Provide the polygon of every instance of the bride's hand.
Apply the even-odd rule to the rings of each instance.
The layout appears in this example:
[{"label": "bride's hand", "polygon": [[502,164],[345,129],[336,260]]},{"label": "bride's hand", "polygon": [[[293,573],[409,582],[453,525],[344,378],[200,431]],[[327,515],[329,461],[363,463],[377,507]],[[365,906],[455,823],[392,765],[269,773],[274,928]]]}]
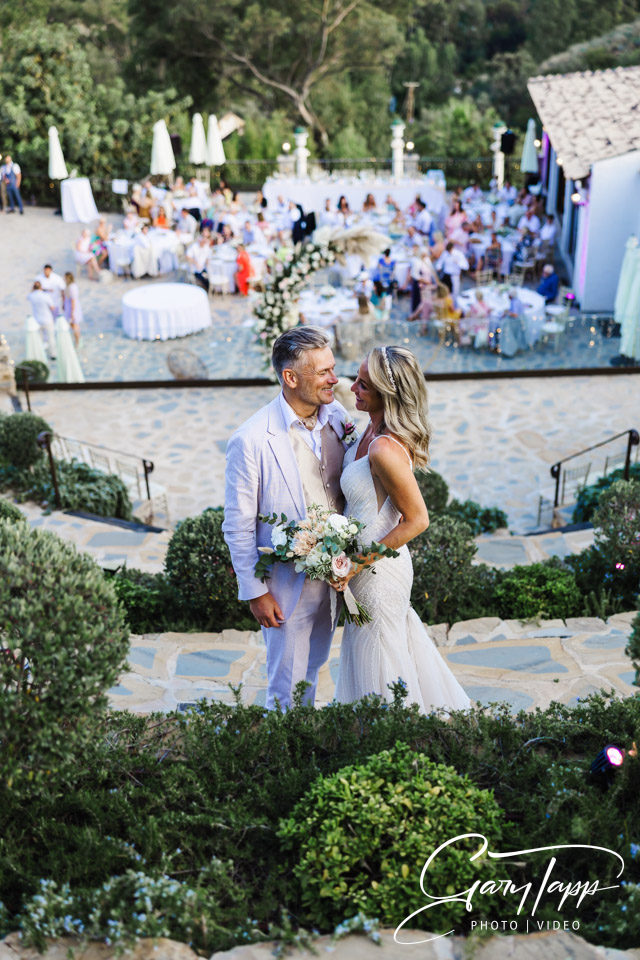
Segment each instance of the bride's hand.
[{"label": "bride's hand", "polygon": [[350,580],[356,575],[357,571],[352,569],[346,576],[337,580],[333,580],[329,581],[329,585],[338,592],[343,593]]}]

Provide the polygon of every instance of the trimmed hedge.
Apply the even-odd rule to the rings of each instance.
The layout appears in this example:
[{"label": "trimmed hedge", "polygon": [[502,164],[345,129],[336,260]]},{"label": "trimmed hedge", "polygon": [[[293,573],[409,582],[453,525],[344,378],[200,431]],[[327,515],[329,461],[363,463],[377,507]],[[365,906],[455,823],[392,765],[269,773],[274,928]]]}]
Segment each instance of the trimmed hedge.
[{"label": "trimmed hedge", "polygon": [[0,458],[19,470],[27,468],[41,460],[44,452],[37,446],[37,436],[42,432],[51,432],[51,427],[44,419],[30,412],[12,414],[0,420]]}]

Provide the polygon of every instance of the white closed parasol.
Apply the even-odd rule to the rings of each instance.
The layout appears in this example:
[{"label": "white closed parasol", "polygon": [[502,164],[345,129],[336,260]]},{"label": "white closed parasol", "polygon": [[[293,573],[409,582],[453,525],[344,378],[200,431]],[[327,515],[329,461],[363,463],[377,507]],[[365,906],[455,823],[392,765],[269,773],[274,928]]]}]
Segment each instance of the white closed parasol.
[{"label": "white closed parasol", "polygon": [[200,166],[206,163],[207,157],[207,145],[202,115],[199,113],[195,113],[192,119],[192,132],[189,156],[189,162],[197,166]]},{"label": "white closed parasol", "polygon": [[215,115],[209,115],[208,124],[207,149],[207,155],[206,162],[208,166],[221,166],[225,164],[226,160],[222,140],[219,129],[217,119]]},{"label": "white closed parasol", "polygon": [[49,177],[54,180],[62,180],[68,178],[68,173],[65,162],[59,138],[58,130],[54,125],[48,128],[49,148],[49,164],[48,169]]},{"label": "white closed parasol", "polygon": [[153,136],[150,175],[160,175],[169,176],[176,167],[176,163],[170,138],[165,120],[163,119],[155,123],[153,129]]}]

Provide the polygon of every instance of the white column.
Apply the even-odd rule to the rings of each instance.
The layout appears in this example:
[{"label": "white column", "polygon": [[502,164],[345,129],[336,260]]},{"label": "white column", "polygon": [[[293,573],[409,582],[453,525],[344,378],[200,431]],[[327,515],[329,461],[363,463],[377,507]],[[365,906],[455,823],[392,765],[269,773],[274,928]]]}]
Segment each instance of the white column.
[{"label": "white column", "polygon": [[391,143],[392,159],[392,177],[395,182],[401,181],[403,177],[404,153],[404,143],[403,136],[405,128],[405,124],[399,120],[394,120],[391,125],[392,137]]},{"label": "white column", "polygon": [[294,137],[296,146],[295,150],[296,168],[296,176],[300,179],[307,179],[308,173],[307,160],[310,154],[309,150],[305,147],[308,139],[308,132],[302,127],[297,127],[294,132]]},{"label": "white column", "polygon": [[498,123],[492,127],[493,139],[490,149],[494,156],[492,172],[497,184],[497,188],[501,189],[504,184],[505,160],[505,156],[500,149],[502,134],[507,131],[507,127],[502,124]]}]

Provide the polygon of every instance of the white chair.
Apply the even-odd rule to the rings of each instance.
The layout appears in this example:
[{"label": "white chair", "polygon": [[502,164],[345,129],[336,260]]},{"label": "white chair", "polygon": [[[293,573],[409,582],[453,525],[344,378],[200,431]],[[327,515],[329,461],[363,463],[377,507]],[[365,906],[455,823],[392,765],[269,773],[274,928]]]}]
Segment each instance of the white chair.
[{"label": "white chair", "polygon": [[541,341],[552,344],[555,350],[557,351],[565,334],[565,323],[563,319],[551,319],[543,323],[541,327]]},{"label": "white chair", "polygon": [[132,279],[131,264],[132,263],[131,258],[127,255],[116,255],[116,271],[118,275]]},{"label": "white chair", "polygon": [[209,293],[219,292],[221,294],[229,293],[230,289],[229,278],[225,274],[217,273],[209,273]]}]

